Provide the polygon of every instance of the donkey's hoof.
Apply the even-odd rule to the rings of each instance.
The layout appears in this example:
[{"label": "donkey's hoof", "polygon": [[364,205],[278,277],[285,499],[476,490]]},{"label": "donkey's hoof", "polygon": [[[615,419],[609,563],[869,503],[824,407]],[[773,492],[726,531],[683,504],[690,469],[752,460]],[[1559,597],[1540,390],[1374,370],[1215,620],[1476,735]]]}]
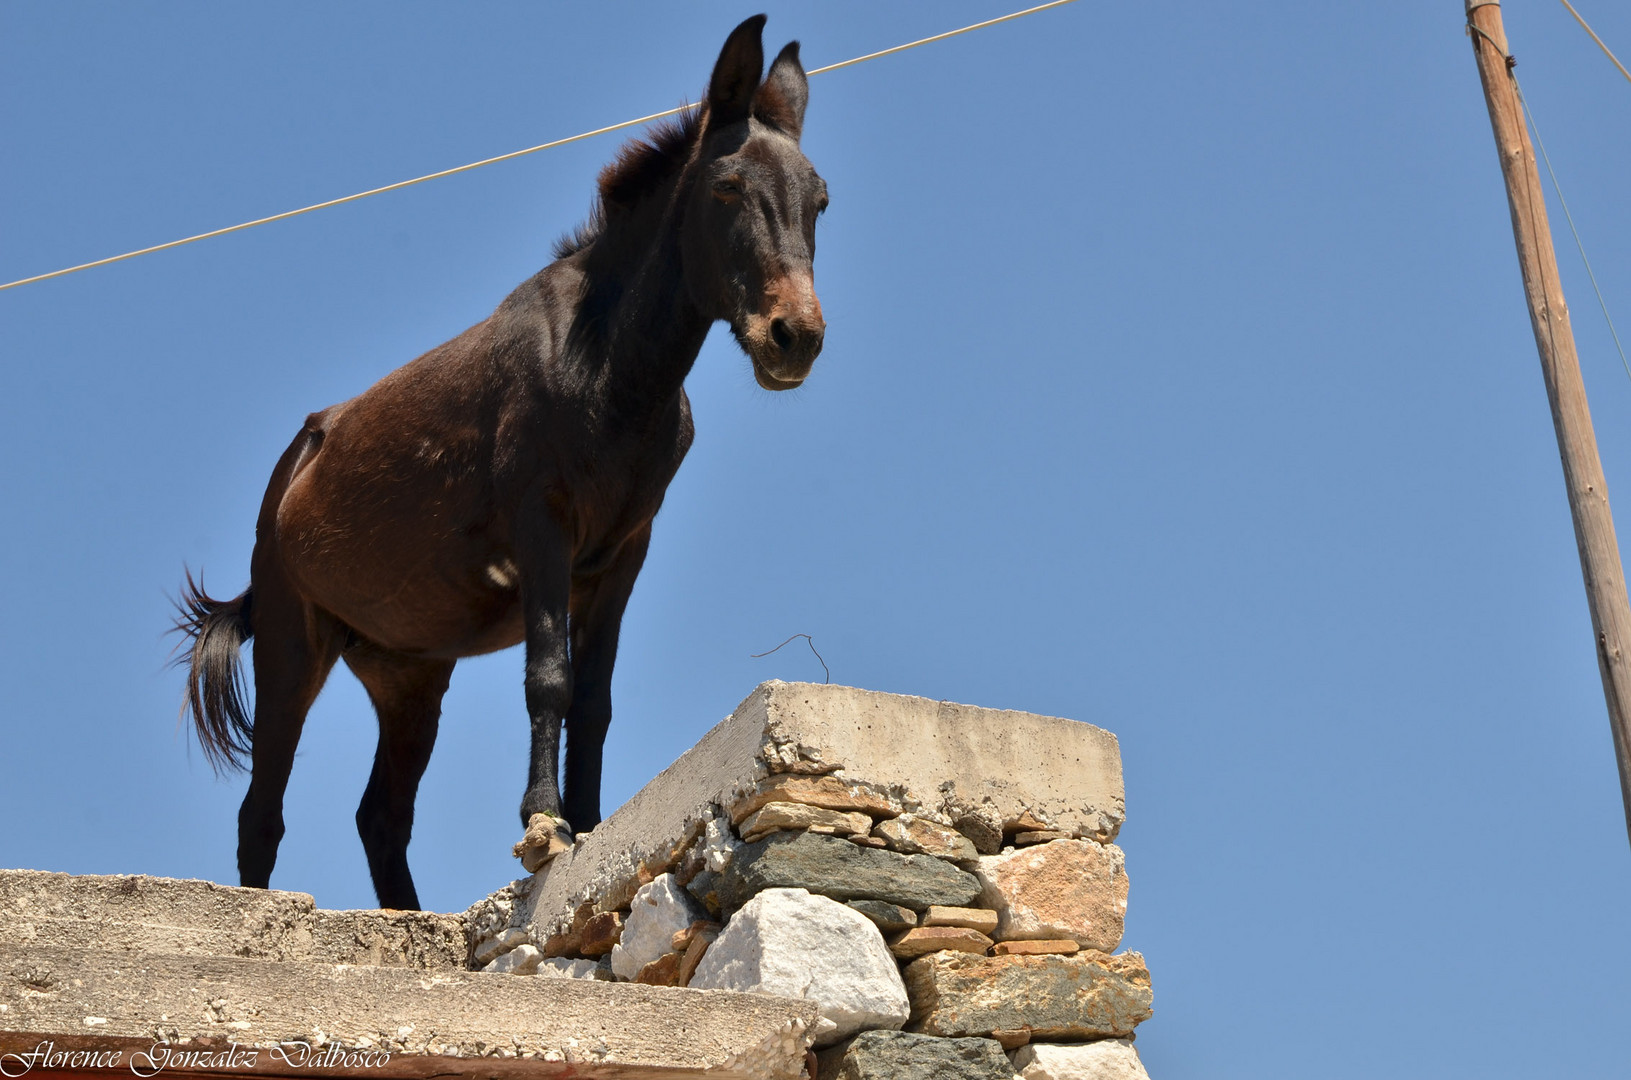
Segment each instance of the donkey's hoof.
[{"label": "donkey's hoof", "polygon": [[530,873],[534,873],[559,855],[572,847],[574,838],[571,828],[565,820],[545,813],[536,813],[531,816],[523,838],[512,849],[514,855],[521,860],[524,869]]}]

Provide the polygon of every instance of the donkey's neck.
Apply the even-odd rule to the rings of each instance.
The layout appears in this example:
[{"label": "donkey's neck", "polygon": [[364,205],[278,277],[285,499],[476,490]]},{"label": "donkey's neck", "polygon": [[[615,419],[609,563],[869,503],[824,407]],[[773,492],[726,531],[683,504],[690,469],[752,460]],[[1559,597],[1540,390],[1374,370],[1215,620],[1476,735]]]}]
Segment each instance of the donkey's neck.
[{"label": "donkey's neck", "polygon": [[605,377],[600,383],[615,413],[648,413],[675,403],[713,321],[696,306],[687,292],[678,241],[678,216],[671,205],[658,204],[635,209],[626,220],[609,223],[585,253],[584,338],[586,357]]}]

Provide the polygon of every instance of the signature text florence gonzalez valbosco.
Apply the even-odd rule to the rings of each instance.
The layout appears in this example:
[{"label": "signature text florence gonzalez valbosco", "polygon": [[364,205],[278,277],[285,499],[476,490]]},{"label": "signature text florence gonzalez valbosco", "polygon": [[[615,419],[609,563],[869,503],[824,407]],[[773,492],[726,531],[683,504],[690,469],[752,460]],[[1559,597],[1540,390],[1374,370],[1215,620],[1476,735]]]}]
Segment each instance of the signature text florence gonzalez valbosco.
[{"label": "signature text florence gonzalez valbosco", "polygon": [[223,1049],[176,1048],[164,1043],[155,1043],[145,1050],[86,1049],[58,1050],[54,1041],[47,1041],[26,1052],[0,1054],[0,1075],[9,1078],[21,1077],[35,1069],[117,1069],[126,1066],[137,1077],[153,1077],[167,1069],[182,1070],[215,1069],[254,1069],[264,1053],[269,1063],[292,1069],[345,1068],[380,1068],[389,1062],[391,1055],[389,1051],[348,1048],[332,1043],[317,1047],[305,1042],[288,1042],[266,1049],[241,1047],[234,1043]]}]

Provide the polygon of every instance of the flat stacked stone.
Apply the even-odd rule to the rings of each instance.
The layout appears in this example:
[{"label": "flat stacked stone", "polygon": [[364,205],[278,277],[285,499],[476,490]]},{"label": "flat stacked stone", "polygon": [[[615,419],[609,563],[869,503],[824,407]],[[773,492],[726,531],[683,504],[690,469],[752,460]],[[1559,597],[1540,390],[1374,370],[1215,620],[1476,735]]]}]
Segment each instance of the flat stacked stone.
[{"label": "flat stacked stone", "polygon": [[1152,995],[1148,970],[1140,953],[1107,954],[974,956],[962,953],[936,952],[912,961],[905,969],[905,980],[912,1003],[909,1031],[945,1036],[987,1036],[997,1031],[1028,1030],[1033,1039],[1075,1040],[1126,1036],[1151,1015]]},{"label": "flat stacked stone", "polygon": [[756,893],[768,888],[802,888],[838,900],[878,900],[921,911],[933,905],[965,906],[971,904],[981,891],[981,881],[947,861],[930,855],[905,855],[890,851],[859,846],[837,838],[813,833],[782,832],[744,847],[729,864],[719,885],[719,899],[726,913],[736,910]]},{"label": "flat stacked stone", "polygon": [[1107,1039],[1083,1044],[1031,1044],[1018,1049],[1010,1054],[1012,1064],[1022,1080],[1150,1080],[1131,1041],[1123,1039]]}]

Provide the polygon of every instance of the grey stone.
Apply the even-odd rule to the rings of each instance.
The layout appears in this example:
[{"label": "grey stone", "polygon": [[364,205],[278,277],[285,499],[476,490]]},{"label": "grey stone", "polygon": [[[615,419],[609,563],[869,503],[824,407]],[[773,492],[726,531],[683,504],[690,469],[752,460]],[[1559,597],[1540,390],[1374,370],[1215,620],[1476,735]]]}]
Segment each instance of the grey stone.
[{"label": "grey stone", "polygon": [[941,1038],[896,1031],[867,1031],[842,1045],[818,1053],[818,1080],[1014,1080],[1014,1070],[998,1042],[983,1038]]},{"label": "grey stone", "polygon": [[714,870],[705,868],[695,875],[686,885],[686,891],[695,899],[712,915],[717,917],[722,914],[721,899],[719,892],[722,875]]},{"label": "grey stone", "polygon": [[981,890],[979,880],[938,857],[923,855],[904,855],[887,850],[862,847],[839,838],[809,833],[780,833],[743,847],[721,877],[717,890],[724,912],[734,911],[765,888],[801,888],[839,900],[860,899],[882,900],[920,911],[931,905],[970,906]]},{"label": "grey stone", "polygon": [[758,894],[737,912],[702,957],[688,985],[695,989],[726,989],[806,998],[819,1004],[822,1021],[814,1031],[815,1045],[825,1045],[868,1028],[898,1028],[907,1019],[909,1004],[899,971],[876,926],[858,912],[836,901],[798,889],[770,889]]},{"label": "grey stone", "polygon": [[1034,1043],[1021,1047],[1010,1054],[1013,1066],[1024,1080],[1150,1080],[1131,1041],[1123,1039],[1106,1039],[1083,1044],[1062,1044]]},{"label": "grey stone", "polygon": [[857,910],[870,919],[887,935],[916,927],[918,923],[918,915],[909,908],[883,901],[862,899],[846,901],[847,905]]},{"label": "grey stone", "polygon": [[568,979],[497,977],[470,971],[421,972],[409,969],[0,945],[0,1047],[12,1053],[51,1038],[61,1045],[91,1036],[99,1049],[147,1053],[158,1041],[180,1048],[231,1043],[244,1050],[259,1050],[259,1067],[281,1076],[310,1070],[280,1067],[273,1047],[335,1045],[383,1053],[389,1060],[349,1074],[387,1080],[444,1075],[508,1080],[565,1075],[606,1080],[706,1075],[749,1080],[795,1080],[803,1071],[808,1027],[818,1019],[814,1003],[764,996]]}]

